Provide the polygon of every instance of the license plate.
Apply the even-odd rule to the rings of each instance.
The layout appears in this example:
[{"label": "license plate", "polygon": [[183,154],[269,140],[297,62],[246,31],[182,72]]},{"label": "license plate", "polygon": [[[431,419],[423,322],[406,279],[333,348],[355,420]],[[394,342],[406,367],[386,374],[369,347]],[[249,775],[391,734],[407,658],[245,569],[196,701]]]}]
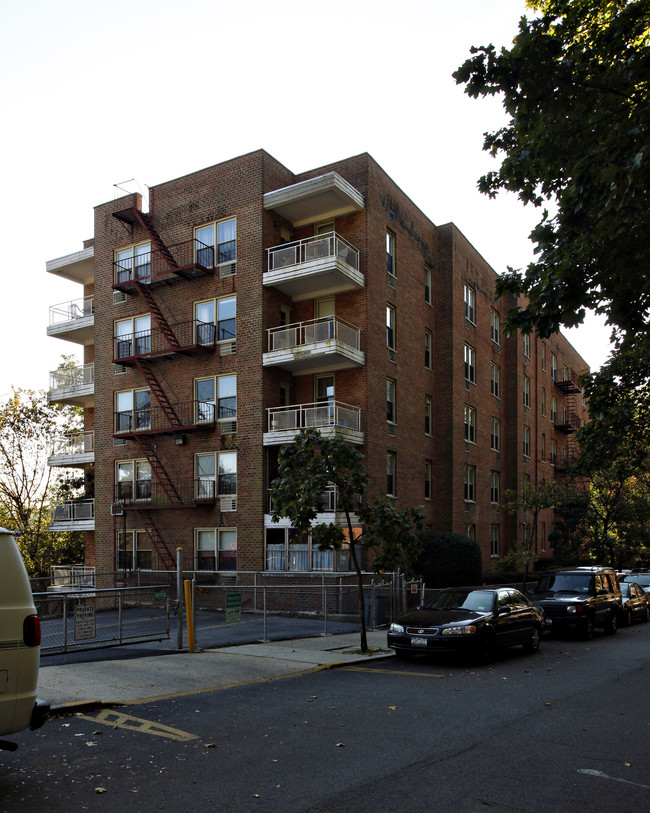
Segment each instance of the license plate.
[{"label": "license plate", "polygon": [[547,626],[551,626],[552,624],[552,619],[547,619],[549,618],[545,619],[545,622]]},{"label": "license plate", "polygon": [[426,638],[422,637],[411,637],[411,645],[419,647],[427,647],[428,642]]}]

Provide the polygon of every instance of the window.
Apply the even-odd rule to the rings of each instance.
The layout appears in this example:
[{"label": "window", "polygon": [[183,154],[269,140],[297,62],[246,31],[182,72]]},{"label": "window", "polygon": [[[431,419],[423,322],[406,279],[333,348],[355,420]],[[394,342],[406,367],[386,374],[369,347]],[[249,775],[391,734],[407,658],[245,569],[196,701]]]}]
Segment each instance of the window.
[{"label": "window", "polygon": [[542,388],[541,393],[541,412],[542,416],[546,416],[546,392],[545,388]]},{"label": "window", "polygon": [[396,315],[395,308],[389,304],[386,308],[386,337],[387,347],[391,350],[396,350],[396,333],[395,329],[396,325]]},{"label": "window", "polygon": [[425,464],[424,494],[426,500],[432,500],[432,461],[426,459]]},{"label": "window", "polygon": [[151,394],[149,389],[129,390],[115,393],[115,433],[123,432],[142,431],[151,429]]},{"label": "window", "polygon": [[476,470],[474,466],[466,465],[464,471],[464,498],[465,502],[475,502],[476,490]]},{"label": "window", "polygon": [[551,441],[551,448],[550,461],[552,465],[555,465],[557,461],[557,446],[556,442],[553,438]]},{"label": "window", "polygon": [[490,530],[490,555],[494,557],[500,556],[500,526],[497,524],[492,524]]},{"label": "window", "polygon": [[207,268],[211,268],[217,265],[235,262],[236,258],[236,219],[232,218],[195,229],[197,263]]},{"label": "window", "polygon": [[497,398],[500,398],[500,368],[498,365],[491,363],[491,394]]},{"label": "window", "polygon": [[424,271],[424,286],[425,302],[430,305],[434,304],[433,303],[432,298],[432,271],[429,266],[425,266]]},{"label": "window", "polygon": [[237,529],[219,528],[195,529],[195,541],[196,569],[206,571],[235,571],[237,567]]},{"label": "window", "polygon": [[266,528],[265,534],[266,540],[266,569],[270,571],[329,571],[338,570],[348,570],[349,564],[349,551],[344,548],[340,551],[336,552],[332,550],[320,551],[307,534],[301,533],[292,528]]},{"label": "window", "polygon": [[497,418],[492,418],[491,423],[491,448],[493,451],[500,452],[500,422]]},{"label": "window", "polygon": [[523,376],[523,404],[525,408],[530,408],[531,388],[530,378],[527,376]]},{"label": "window", "polygon": [[425,366],[428,370],[432,368],[432,333],[427,329],[425,331],[424,344],[424,348],[425,352],[424,359]]},{"label": "window", "polygon": [[496,345],[501,346],[500,337],[501,333],[500,328],[500,316],[498,312],[493,309],[491,311],[491,339]]},{"label": "window", "polygon": [[544,461],[546,460],[546,437],[544,433],[542,433],[541,438],[541,460]]},{"label": "window", "polygon": [[551,354],[551,379],[556,382],[557,378],[557,367],[558,363],[556,354]]},{"label": "window", "polygon": [[152,554],[150,536],[143,530],[130,530],[128,531],[118,531],[116,536],[117,554],[117,565],[120,570],[133,570],[135,562],[135,569],[142,570],[152,570]]},{"label": "window", "polygon": [[476,541],[476,526],[473,524],[466,524],[465,529],[465,536],[472,541]]},{"label": "window", "polygon": [[217,420],[235,420],[237,413],[236,375],[226,375],[195,380],[195,396],[196,418],[197,423],[205,422],[211,423]]},{"label": "window", "polygon": [[200,453],[195,455],[195,480],[196,486],[195,490],[197,499],[213,499],[217,496],[226,496],[237,495],[237,451],[231,452],[218,452]]},{"label": "window", "polygon": [[114,347],[114,359],[125,359],[133,356],[149,354],[151,350],[151,318],[149,314],[122,320],[115,321]]},{"label": "window", "polygon": [[524,358],[529,359],[531,354],[530,347],[530,334],[523,334],[522,336],[523,354]]},{"label": "window", "polygon": [[195,303],[195,316],[197,328],[197,344],[211,344],[214,340],[214,330],[212,326],[216,324],[216,341],[231,341],[236,338],[236,297],[232,296],[219,299]]},{"label": "window", "polygon": [[432,400],[431,396],[425,396],[425,415],[424,430],[426,435],[432,435]]},{"label": "window", "polygon": [[476,412],[475,408],[466,405],[464,408],[464,433],[465,441],[475,444],[476,442]]},{"label": "window", "polygon": [[151,275],[151,244],[148,242],[136,246],[132,246],[120,250],[115,253],[116,283],[122,283],[134,279],[149,282]]},{"label": "window", "polygon": [[490,500],[492,504],[498,504],[500,501],[500,473],[495,471],[491,472],[491,481]]},{"label": "window", "polygon": [[128,503],[150,501],[152,497],[151,464],[146,460],[125,460],[116,462],[116,501]]},{"label": "window", "polygon": [[391,379],[387,379],[387,394],[386,413],[387,421],[390,423],[396,423],[396,382]]},{"label": "window", "polygon": [[387,272],[390,276],[396,277],[395,250],[395,237],[393,233],[387,230],[386,235],[386,250]]},{"label": "window", "polygon": [[475,324],[475,303],[476,297],[475,290],[470,286],[464,283],[464,315],[466,320],[472,324]]},{"label": "window", "polygon": [[469,345],[465,344],[464,349],[464,371],[466,384],[476,384],[476,358],[475,349]]},{"label": "window", "polygon": [[526,458],[530,457],[530,427],[524,425],[523,430],[523,454]]},{"label": "window", "polygon": [[556,425],[557,419],[557,400],[555,396],[551,396],[551,412],[550,416],[552,424]]},{"label": "window", "polygon": [[386,494],[393,497],[396,493],[396,455],[392,452],[388,452],[386,458]]},{"label": "window", "polygon": [[541,345],[541,366],[543,371],[546,371],[546,346],[544,342],[542,342]]}]

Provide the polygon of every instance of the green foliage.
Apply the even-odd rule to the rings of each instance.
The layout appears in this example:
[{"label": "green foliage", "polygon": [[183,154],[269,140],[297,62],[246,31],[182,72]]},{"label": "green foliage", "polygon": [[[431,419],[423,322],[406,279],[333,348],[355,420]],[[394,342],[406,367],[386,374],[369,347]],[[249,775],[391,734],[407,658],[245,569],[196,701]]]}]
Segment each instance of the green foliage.
[{"label": "green foliage", "polygon": [[[337,436],[326,437],[313,429],[303,429],[297,434],[293,443],[283,446],[278,454],[279,474],[271,486],[272,520],[277,523],[283,516],[289,518],[294,528],[311,534],[312,540],[321,550],[340,549],[343,544],[349,545],[351,559],[357,578],[362,651],[367,649],[361,567],[356,554],[356,545],[377,548],[376,567],[386,570],[400,567],[407,572],[411,572],[413,559],[418,550],[418,540],[414,530],[423,524],[423,511],[418,508],[408,508],[397,512],[385,495],[377,495],[371,503],[363,501],[368,484],[363,455],[349,444]],[[325,510],[327,489],[333,485],[337,490],[337,510],[345,515],[347,535],[343,528],[332,523],[315,523],[316,516]],[[353,524],[353,513],[358,517],[361,528]]]},{"label": "green foliage", "polygon": [[69,482],[46,463],[52,453],[56,436],[65,430],[70,431],[80,426],[79,411],[74,408],[48,404],[45,393],[28,390],[15,390],[5,403],[0,405],[0,523],[14,533],[30,576],[47,575],[51,564],[78,562],[83,559],[83,534],[55,534],[46,530],[50,517],[50,503],[76,494],[75,484]]},{"label": "green foliage", "polygon": [[650,153],[646,145],[650,121],[648,90],[650,78],[650,5],[645,0],[535,0],[527,4],[536,12],[530,19],[522,18],[511,48],[498,50],[492,45],[472,49],[473,55],[454,73],[457,83],[464,83],[469,96],[501,95],[509,120],[504,128],[485,135],[484,150],[504,157],[499,169],[480,178],[479,189],[491,197],[503,190],[514,191],[523,202],[542,208],[542,217],[531,235],[538,257],[523,273],[511,270],[499,280],[497,293],[526,294],[529,304],[508,314],[507,327],[548,336],[562,325],[580,325],[588,308],[606,314],[611,327],[632,338],[639,332],[646,332],[650,302],[649,245],[646,237],[650,230]]},{"label": "green foliage", "polygon": [[477,542],[459,534],[427,531],[420,534],[421,552],[416,563],[415,570],[424,580],[428,588],[439,588],[463,585],[476,585],[482,582],[482,560],[480,547]]}]

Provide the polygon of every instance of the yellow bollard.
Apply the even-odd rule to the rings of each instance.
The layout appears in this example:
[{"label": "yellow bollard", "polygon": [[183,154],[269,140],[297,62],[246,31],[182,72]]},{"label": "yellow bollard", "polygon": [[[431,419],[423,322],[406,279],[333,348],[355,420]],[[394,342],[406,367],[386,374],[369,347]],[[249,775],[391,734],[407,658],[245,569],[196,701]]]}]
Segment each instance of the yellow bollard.
[{"label": "yellow bollard", "polygon": [[192,609],[191,584],[190,580],[185,580],[184,584],[185,604],[186,610],[187,632],[188,642],[188,651],[193,652],[195,647],[194,638],[194,625]]}]

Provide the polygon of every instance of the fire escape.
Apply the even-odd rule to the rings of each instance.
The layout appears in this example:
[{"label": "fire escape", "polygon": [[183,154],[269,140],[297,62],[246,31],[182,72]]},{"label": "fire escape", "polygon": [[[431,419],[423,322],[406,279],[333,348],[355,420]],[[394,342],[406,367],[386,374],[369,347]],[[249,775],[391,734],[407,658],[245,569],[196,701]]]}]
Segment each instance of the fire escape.
[{"label": "fire escape", "polygon": [[581,420],[578,408],[577,398],[581,390],[579,377],[573,370],[565,369],[562,374],[558,373],[555,383],[556,387],[564,394],[564,404],[556,422],[556,430],[567,434],[566,459],[556,463],[556,470],[565,470],[577,459],[577,444],[575,438],[575,432],[581,427]]},{"label": "fire escape", "polygon": [[190,401],[172,404],[156,372],[156,361],[160,359],[214,351],[216,346],[216,325],[195,320],[171,325],[154,296],[154,291],[163,286],[214,274],[214,248],[199,243],[195,239],[167,246],[157,232],[149,215],[140,211],[135,204],[112,215],[133,233],[133,226],[140,226],[151,240],[151,252],[138,264],[116,262],[113,289],[127,295],[139,297],[150,315],[150,326],[148,330],[115,339],[113,357],[114,364],[137,367],[155,400],[127,413],[115,412],[114,437],[134,441],[149,464],[151,473],[151,482],[136,483],[126,492],[116,483],[114,513],[131,510],[136,512],[162,562],[170,569],[175,568],[175,557],[155,521],[156,509],[192,508],[215,499],[215,494],[202,483],[199,489],[194,480],[186,482],[173,477],[157,451],[156,436],[174,434],[176,445],[184,445],[186,432],[213,430],[216,425],[214,405]]}]

